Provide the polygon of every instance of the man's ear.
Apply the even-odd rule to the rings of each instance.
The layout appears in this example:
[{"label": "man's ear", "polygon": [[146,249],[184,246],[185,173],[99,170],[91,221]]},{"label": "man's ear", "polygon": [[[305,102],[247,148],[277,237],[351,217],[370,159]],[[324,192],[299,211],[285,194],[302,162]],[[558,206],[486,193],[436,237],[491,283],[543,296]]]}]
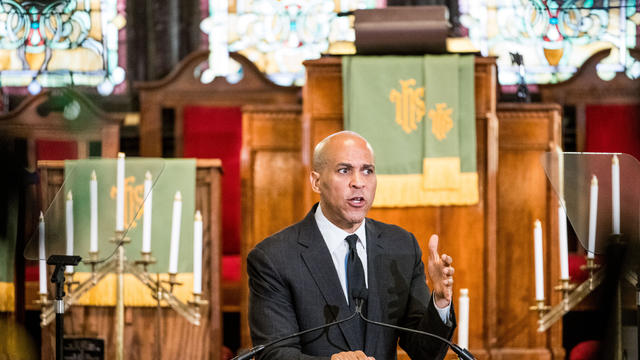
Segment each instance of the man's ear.
[{"label": "man's ear", "polygon": [[317,193],[320,193],[319,182],[320,175],[319,173],[315,171],[311,171],[310,174],[309,178],[312,190]]}]

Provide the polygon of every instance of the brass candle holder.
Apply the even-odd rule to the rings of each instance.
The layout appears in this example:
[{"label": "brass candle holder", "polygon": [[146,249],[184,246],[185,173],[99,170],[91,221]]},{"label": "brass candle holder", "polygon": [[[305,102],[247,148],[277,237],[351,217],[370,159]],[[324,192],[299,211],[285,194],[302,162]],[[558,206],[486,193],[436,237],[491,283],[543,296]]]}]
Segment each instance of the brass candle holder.
[{"label": "brass candle holder", "polygon": [[551,309],[551,307],[545,304],[545,299],[538,299],[537,301],[536,299],[536,304],[532,306],[530,306],[529,310],[532,311],[537,311],[538,313],[538,325],[542,327],[543,318],[546,313]]},{"label": "brass candle holder", "polygon": [[193,306],[197,309],[198,309],[202,306],[205,306],[209,304],[209,302],[208,301],[201,298],[201,294],[197,293],[193,293],[193,300],[189,301],[188,302],[189,305]]},{"label": "brass candle holder", "polygon": [[562,278],[558,280],[560,281],[559,285],[555,286],[553,290],[562,292],[563,303],[564,303],[566,309],[568,306],[568,301],[569,295],[576,287],[576,285],[571,283],[570,279],[568,278]]},{"label": "brass candle holder", "polygon": [[170,288],[170,293],[173,293],[173,290],[174,286],[179,286],[183,284],[177,280],[177,274],[175,273],[169,273],[169,280],[164,280],[161,282],[169,284]]},{"label": "brass candle holder", "polygon": [[589,289],[592,290],[594,289],[594,285],[593,281],[594,277],[594,273],[601,267],[599,264],[595,263],[595,259],[587,256],[585,265],[581,265],[580,268],[583,271],[588,271],[589,273]]},{"label": "brass candle holder", "polygon": [[96,273],[95,268],[99,262],[99,258],[98,254],[99,254],[96,250],[96,252],[89,251],[89,258],[84,260],[82,262],[91,266],[91,279],[93,284],[97,284]]},{"label": "brass candle holder", "polygon": [[141,251],[141,259],[135,261],[136,266],[137,265],[142,265],[143,267],[144,272],[147,273],[147,269],[149,265],[157,263],[155,258],[151,256],[151,252],[145,252]]},{"label": "brass candle holder", "polygon": [[67,292],[70,293],[73,291],[73,287],[79,284],[79,282],[74,280],[74,272],[66,272],[66,270],[64,274],[65,280],[65,285],[67,289]]}]

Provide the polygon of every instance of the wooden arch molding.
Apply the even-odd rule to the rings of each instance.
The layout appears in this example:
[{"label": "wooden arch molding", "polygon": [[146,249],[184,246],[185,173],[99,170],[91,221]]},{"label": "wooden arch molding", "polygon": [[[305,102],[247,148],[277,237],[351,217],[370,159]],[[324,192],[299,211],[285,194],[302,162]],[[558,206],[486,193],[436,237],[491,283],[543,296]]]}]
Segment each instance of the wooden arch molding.
[{"label": "wooden arch molding", "polygon": [[202,66],[208,59],[209,51],[204,50],[192,53],[182,60],[171,73],[162,79],[155,81],[134,83],[140,94],[140,156],[162,156],[162,109],[174,109],[175,118],[174,129],[175,149],[175,156],[181,156],[183,147],[182,128],[182,111],[185,106],[238,107],[246,105],[300,104],[300,88],[296,86],[287,87],[277,85],[269,80],[252,62],[245,57],[237,53],[230,53],[230,57],[241,65],[243,69],[243,78],[233,85],[224,78],[218,77],[208,84],[203,83],[194,75],[202,71]]}]

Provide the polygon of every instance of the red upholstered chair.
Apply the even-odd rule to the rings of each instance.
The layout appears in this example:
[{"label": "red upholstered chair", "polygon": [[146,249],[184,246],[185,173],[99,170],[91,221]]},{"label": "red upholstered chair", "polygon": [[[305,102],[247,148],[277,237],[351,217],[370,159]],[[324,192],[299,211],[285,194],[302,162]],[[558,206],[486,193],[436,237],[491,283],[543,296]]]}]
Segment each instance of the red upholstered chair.
[{"label": "red upholstered chair", "polygon": [[596,360],[600,344],[600,342],[596,340],[589,340],[580,343],[575,346],[571,351],[569,355],[569,360]]}]

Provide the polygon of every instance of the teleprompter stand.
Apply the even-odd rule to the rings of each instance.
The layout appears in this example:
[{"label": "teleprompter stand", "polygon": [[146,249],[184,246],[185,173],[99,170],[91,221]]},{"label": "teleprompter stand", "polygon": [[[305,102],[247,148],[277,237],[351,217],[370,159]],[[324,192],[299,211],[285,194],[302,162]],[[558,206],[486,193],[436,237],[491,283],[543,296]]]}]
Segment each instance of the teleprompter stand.
[{"label": "teleprompter stand", "polygon": [[64,291],[65,277],[64,272],[66,266],[77,266],[81,260],[81,256],[51,255],[47,261],[47,265],[55,265],[55,268],[52,274],[51,282],[56,284],[55,308],[56,316],[56,360],[62,360],[63,358],[64,321],[64,310],[65,312],[64,299],[65,294]]}]

